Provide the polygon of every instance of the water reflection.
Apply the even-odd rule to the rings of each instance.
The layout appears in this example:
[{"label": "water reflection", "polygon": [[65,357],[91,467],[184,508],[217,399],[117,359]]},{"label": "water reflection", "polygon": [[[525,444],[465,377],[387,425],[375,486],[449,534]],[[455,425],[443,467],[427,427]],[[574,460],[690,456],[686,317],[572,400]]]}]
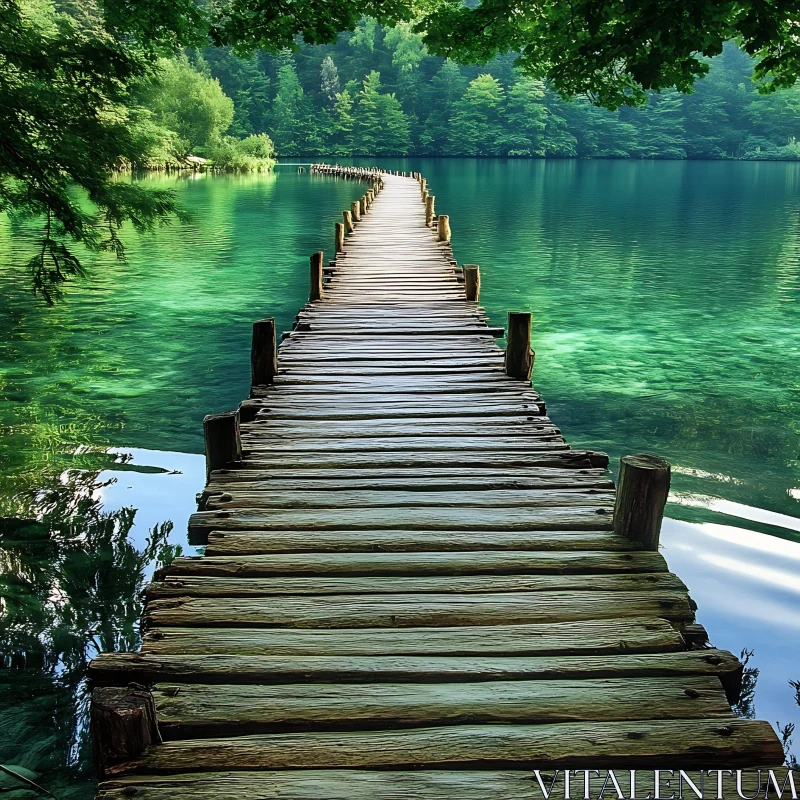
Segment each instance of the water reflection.
[{"label": "water reflection", "polygon": [[[142,588],[154,569],[181,552],[182,533],[174,542],[171,515],[180,520],[184,530],[191,498],[188,481],[198,486],[201,458],[177,453],[135,464],[130,454],[111,454],[121,460],[115,471],[66,471],[59,479],[28,498],[28,516],[0,518],[0,729],[5,733],[0,745],[0,763],[19,765],[42,775],[41,783],[60,798],[89,798],[94,794],[87,726],[88,696],[85,678],[86,665],[99,652],[137,649]],[[189,467],[183,483],[177,466]],[[159,456],[140,452],[137,456]]]},{"label": "water reflection", "polygon": [[749,666],[758,670],[757,690],[751,703],[754,715],[768,720],[778,727],[794,724],[800,726],[800,703],[791,682],[800,680],[800,661],[797,656],[800,637],[800,543],[759,532],[721,523],[693,523],[665,518],[662,534],[663,551],[671,570],[683,579],[698,606],[697,619],[706,627],[715,646],[737,653],[752,651]]}]

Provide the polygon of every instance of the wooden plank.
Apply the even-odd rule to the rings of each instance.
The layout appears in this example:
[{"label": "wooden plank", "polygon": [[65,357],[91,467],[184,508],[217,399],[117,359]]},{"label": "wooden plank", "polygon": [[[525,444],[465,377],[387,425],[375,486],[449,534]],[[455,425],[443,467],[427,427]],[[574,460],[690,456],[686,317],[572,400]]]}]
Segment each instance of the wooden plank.
[{"label": "wooden plank", "polygon": [[[490,770],[336,770],[305,769],[301,770],[194,773],[158,776],[150,775],[130,776],[101,783],[97,800],[124,800],[135,788],[137,800],[261,800],[267,797],[278,797],[284,800],[395,800],[402,797],[417,800],[542,800],[542,792],[528,768],[501,772]],[[755,765],[746,763],[742,776],[742,794],[752,798],[765,791]],[[644,770],[637,774],[636,795],[640,797],[656,794],[652,772]],[[739,800],[733,776],[724,775],[723,796],[727,800]],[[630,796],[630,775],[623,769],[615,773],[625,797]],[[606,775],[603,771],[599,776],[591,776],[591,792],[600,791]],[[688,777],[697,786],[703,786],[701,772],[689,770]],[[553,797],[563,796],[563,771],[559,774]],[[788,767],[775,767],[776,778],[782,786]],[[705,778],[707,786],[716,788],[716,776]],[[554,771],[543,775],[546,785],[554,778]],[[688,796],[694,797],[687,783],[683,784]],[[582,791],[582,774],[578,779],[578,790]],[[795,783],[800,785],[800,775],[796,775]],[[666,790],[662,780],[661,793]]]},{"label": "wooden plank", "polygon": [[[523,575],[530,580],[537,575],[567,580],[569,575],[579,575],[579,580],[590,581],[592,575],[626,574],[642,576],[643,584],[652,584],[654,574],[669,572],[666,562],[660,553],[645,551],[624,552],[602,551],[482,551],[464,552],[452,551],[416,552],[350,552],[320,552],[290,553],[272,552],[268,555],[180,557],[159,572],[160,576],[195,576],[239,578],[260,578],[285,576],[313,576],[316,581],[323,577],[411,576],[418,580],[422,576],[449,576],[450,586],[458,586],[454,576],[481,575],[484,579],[491,575],[507,578]],[[391,591],[396,582],[391,581],[380,591]],[[313,542],[309,547],[323,549]],[[345,533],[343,546],[348,547]]]},{"label": "wooden plank", "polygon": [[418,490],[432,492],[458,491],[468,484],[473,491],[579,488],[614,489],[614,484],[604,470],[540,470],[551,474],[537,474],[537,468],[531,468],[516,475],[507,470],[476,473],[471,470],[424,470],[429,474],[418,475],[416,470],[407,473],[390,475],[355,470],[301,471],[274,474],[249,470],[233,470],[223,475],[215,470],[205,490],[207,494],[227,492],[236,487],[246,488],[250,491],[271,490],[285,488],[295,491],[315,492],[361,490],[389,491]]},{"label": "wooden plank", "polygon": [[655,616],[680,622],[693,622],[694,614],[686,592],[654,589],[634,592],[550,591],[522,593],[476,594],[395,594],[388,599],[382,595],[356,595],[271,597],[268,604],[257,598],[174,598],[150,601],[147,606],[144,619],[146,628],[167,626],[340,628],[472,626],[566,622],[581,620]]},{"label": "wooden plank", "polygon": [[452,508],[536,508],[555,507],[614,506],[614,491],[595,488],[505,490],[468,491],[466,485],[463,492],[425,491],[370,491],[344,490],[333,493],[310,493],[306,491],[253,489],[250,485],[241,485],[218,494],[209,494],[207,509],[251,509],[262,508],[279,509],[283,508],[300,509],[347,509],[418,508],[433,507],[437,509]]},{"label": "wooden plank", "polygon": [[447,531],[493,530],[499,531],[582,530],[606,530],[611,528],[613,505],[609,499],[601,497],[596,501],[570,507],[565,503],[556,507],[479,509],[474,507],[462,508],[403,508],[301,509],[264,511],[245,509],[222,511],[197,512],[190,517],[188,529],[211,531],[261,530],[268,531],[300,530],[315,531],[342,529],[354,531],[402,530]]},{"label": "wooden plank", "polygon": [[[421,467],[452,466],[454,459],[450,453],[430,451],[389,453],[383,452],[353,452],[329,453],[306,452],[302,454],[283,453],[271,455],[263,451],[246,457],[242,463],[249,469],[257,470],[266,469],[286,470],[332,468],[367,468],[392,470]],[[570,452],[555,448],[556,443],[547,443],[548,449],[531,448],[530,452],[509,453],[490,451],[460,451],[456,460],[459,465],[483,468],[545,466],[558,466],[571,459],[575,466],[603,466],[607,464],[607,455],[582,451]]]},{"label": "wooden plank", "polygon": [[159,681],[176,681],[209,685],[309,683],[398,683],[521,680],[532,681],[595,678],[624,678],[706,676],[739,681],[742,667],[738,659],[728,651],[709,649],[678,652],[644,653],[620,653],[611,658],[607,655],[555,656],[363,656],[277,656],[230,654],[189,654],[105,653],[97,656],[89,665],[89,676],[95,681],[121,683],[132,681],[149,684]]},{"label": "wooden plank", "polygon": [[380,452],[389,454],[400,453],[418,453],[444,451],[449,453],[462,451],[473,452],[501,450],[506,453],[564,449],[568,447],[556,429],[552,428],[524,437],[483,437],[449,436],[431,437],[426,435],[412,436],[313,438],[283,440],[266,436],[242,434],[242,445],[244,450],[256,457],[262,453],[365,453]]},{"label": "wooden plank", "polygon": [[563,530],[541,531],[497,531],[477,530],[471,531],[317,530],[311,538],[304,530],[270,530],[266,535],[264,531],[225,531],[213,530],[205,534],[201,527],[189,531],[193,537],[207,541],[206,555],[249,555],[275,553],[346,552],[440,552],[486,550],[490,551],[519,550],[585,551],[589,550],[630,551],[638,549],[632,542],[607,530],[569,531]]},{"label": "wooden plank", "polygon": [[155,656],[172,655],[206,655],[216,653],[240,656],[276,656],[435,655],[468,656],[513,655],[518,656],[653,653],[679,650],[685,647],[681,635],[667,620],[656,618],[632,618],[624,619],[586,620],[563,623],[460,627],[359,629],[356,636],[352,630],[322,629],[197,628],[163,627],[145,631],[141,652]]},{"label": "wooden plank", "polygon": [[361,730],[471,724],[508,725],[584,721],[591,723],[619,720],[707,719],[731,719],[733,715],[717,676],[682,676],[670,677],[585,678],[580,680],[496,681],[422,684],[361,683],[356,691],[349,684],[219,685],[212,687],[196,684],[157,684],[153,689],[160,734],[166,740],[300,730]]},{"label": "wooden plank", "polygon": [[506,575],[457,577],[395,577],[388,582],[386,576],[370,577],[313,577],[273,578],[212,577],[202,573],[198,575],[170,576],[150,584],[147,589],[147,599],[174,597],[264,597],[276,595],[327,595],[435,593],[482,593],[552,591],[634,591],[651,589],[686,590],[685,586],[673,573],[654,573],[597,576],[585,575],[510,576]]},{"label": "wooden plank", "polygon": [[708,768],[709,764],[722,763],[729,767],[776,764],[783,758],[783,749],[770,724],[758,720],[651,720],[630,722],[570,723],[510,726],[472,725],[388,731],[273,734],[167,742],[148,749],[142,759],[112,768],[116,774],[146,770],[152,773],[194,770],[314,768],[320,766],[343,768],[425,767],[512,765],[542,768],[564,767],[597,769],[598,765],[624,768],[684,765],[684,768]]}]

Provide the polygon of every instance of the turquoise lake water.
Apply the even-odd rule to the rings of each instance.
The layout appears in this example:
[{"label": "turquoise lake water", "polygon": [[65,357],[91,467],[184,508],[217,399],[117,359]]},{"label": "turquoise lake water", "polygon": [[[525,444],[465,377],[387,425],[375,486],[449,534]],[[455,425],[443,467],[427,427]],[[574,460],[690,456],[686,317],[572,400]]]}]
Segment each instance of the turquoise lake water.
[{"label": "turquoise lake water", "polygon": [[[380,166],[423,171],[436,197],[437,212],[450,214],[456,258],[482,266],[482,302],[499,325],[509,309],[534,312],[535,383],[572,446],[608,450],[614,466],[625,452],[654,451],[673,463],[673,491],[661,540],[670,566],[687,584],[715,646],[753,653],[748,666],[759,669],[753,704],[741,710],[782,725],[800,720],[791,681],[800,675],[800,165],[776,163],[447,160],[383,160]],[[192,220],[143,237],[127,235],[128,262],[120,265],[107,255],[86,257],[91,278],[70,283],[60,304],[50,309],[31,296],[22,268],[36,239],[32,221],[0,219],[0,516],[41,519],[37,526],[6,519],[0,540],[0,644],[5,668],[0,675],[0,762],[30,767],[59,798],[92,796],[85,727],[84,663],[99,649],[136,647],[140,589],[156,561],[186,546],[185,523],[204,480],[201,421],[206,413],[234,408],[249,389],[249,339],[252,320],[273,315],[285,330],[307,297],[307,254],[332,245],[334,220],[363,191],[358,184],[317,177],[281,165],[273,176],[148,178],[153,185],[173,185]]]}]

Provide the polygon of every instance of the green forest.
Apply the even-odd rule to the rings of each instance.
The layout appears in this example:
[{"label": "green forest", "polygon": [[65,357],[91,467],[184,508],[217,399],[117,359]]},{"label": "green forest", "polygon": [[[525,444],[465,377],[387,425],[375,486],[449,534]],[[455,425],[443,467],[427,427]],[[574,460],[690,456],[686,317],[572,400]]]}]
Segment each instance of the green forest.
[{"label": "green forest", "polygon": [[484,66],[463,66],[429,54],[420,35],[406,22],[387,28],[368,18],[361,18],[354,32],[340,35],[335,45],[301,46],[296,53],[259,54],[240,59],[228,48],[210,48],[190,55],[192,65],[207,79],[212,78],[232,101],[233,116],[229,131],[235,138],[267,133],[279,156],[349,156],[394,155],[615,158],[797,159],[800,152],[795,136],[800,132],[800,87],[766,95],[759,93],[752,79],[754,60],[730,42],[712,62],[709,74],[697,82],[692,95],[670,90],[650,94],[647,104],[639,108],[625,106],[614,112],[593,105],[588,99],[563,100],[540,81],[519,72],[513,54],[496,57]]}]

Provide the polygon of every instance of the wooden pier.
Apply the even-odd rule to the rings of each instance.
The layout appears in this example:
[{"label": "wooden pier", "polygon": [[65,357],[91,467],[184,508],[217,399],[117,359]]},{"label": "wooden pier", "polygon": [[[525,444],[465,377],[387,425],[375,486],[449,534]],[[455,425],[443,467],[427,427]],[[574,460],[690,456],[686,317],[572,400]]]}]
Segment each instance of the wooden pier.
[{"label": "wooden pier", "polygon": [[[770,767],[783,762],[781,743],[767,722],[735,718],[729,705],[739,697],[742,667],[735,655],[709,647],[686,588],[658,552],[658,534],[669,484],[669,465],[649,455],[626,458],[617,495],[603,453],[570,449],[531,383],[530,313],[509,313],[507,330],[490,325],[479,302],[480,276],[476,266],[457,267],[450,245],[450,226],[420,176],[314,165],[310,172],[359,179],[369,187],[336,224],[331,241],[336,259],[327,265],[321,252],[310,257],[311,297],[277,350],[274,319],[254,324],[252,393],[237,411],[205,419],[209,478],[190,526],[190,539],[208,546],[203,558],[178,558],[149,585],[141,652],[100,655],[89,668],[94,683],[92,723],[103,800],[135,796],[141,800],[515,800],[542,796],[530,770],[672,767],[690,769]],[[505,352],[494,340],[506,334]]]}]

